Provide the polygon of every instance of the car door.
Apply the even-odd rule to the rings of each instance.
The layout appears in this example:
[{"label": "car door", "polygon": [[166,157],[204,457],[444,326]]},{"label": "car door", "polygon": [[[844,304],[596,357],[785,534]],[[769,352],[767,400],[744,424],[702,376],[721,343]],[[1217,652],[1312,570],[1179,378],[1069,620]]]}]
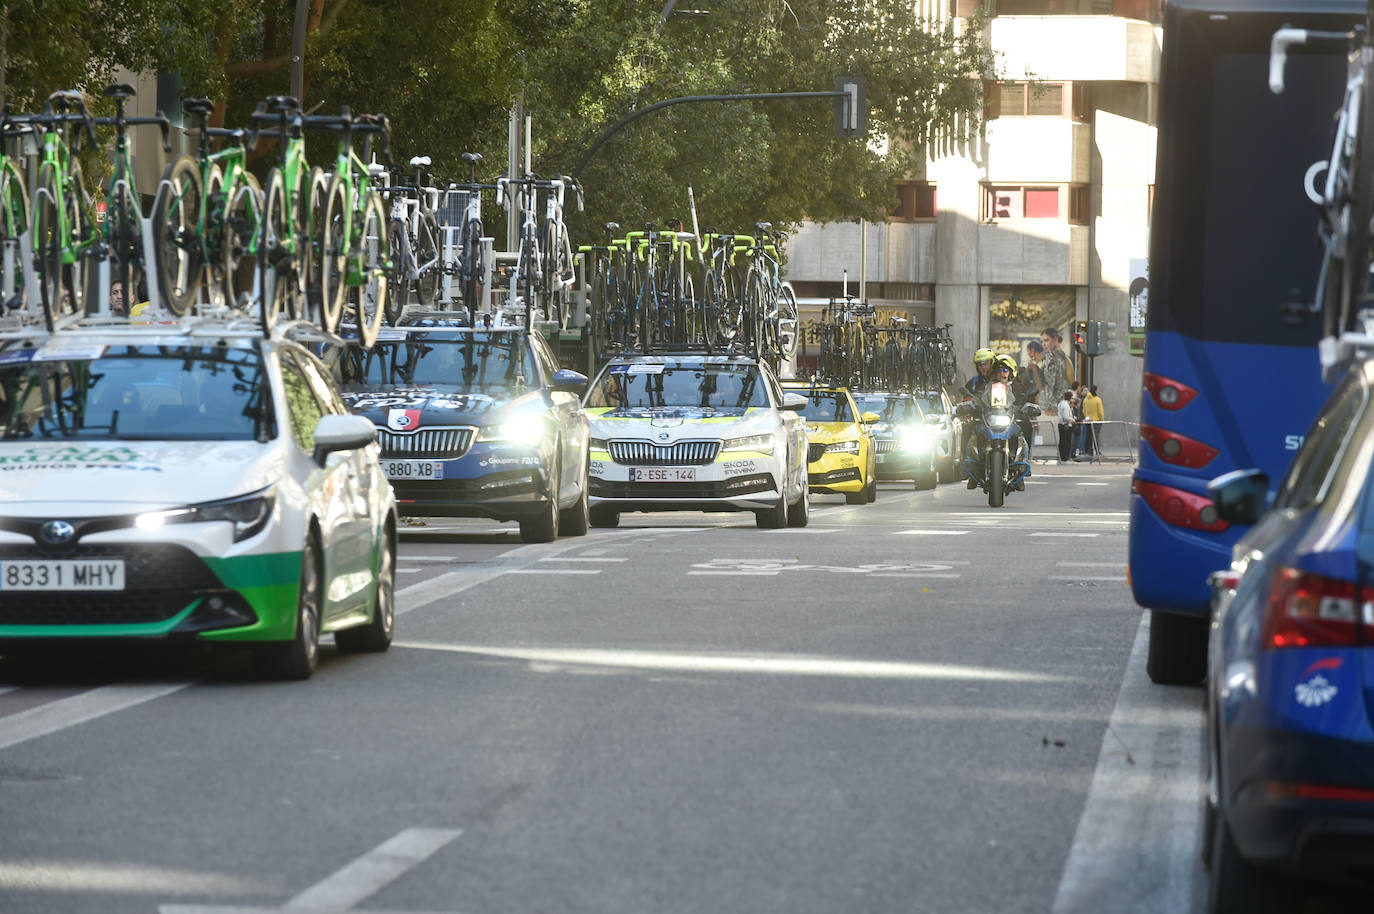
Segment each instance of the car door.
[{"label": "car door", "polygon": [[560,503],[577,495],[584,482],[582,470],[586,463],[586,422],[579,396],[573,393],[551,389],[552,380],[558,369],[558,364],[552,353],[541,338],[531,337],[534,353],[540,369],[559,431],[559,457]]},{"label": "car door", "polygon": [[808,441],[804,422],[801,416],[794,411],[781,409],[784,393],[780,383],[766,363],[760,363],[760,369],[765,379],[774,412],[778,414],[784,426],[788,445],[788,452],[785,456],[784,468],[789,478],[787,496],[791,498],[791,491],[805,486],[806,482]]},{"label": "car door", "polygon": [[313,462],[314,431],[320,419],[331,410],[322,402],[297,353],[289,349],[280,349],[278,355],[291,433],[298,447],[311,457],[311,470],[304,483],[311,511],[319,522],[324,570],[324,615],[326,619],[344,613],[369,597],[371,533],[365,513],[360,517],[359,505],[362,500],[356,452],[337,452],[329,454],[322,468]]}]

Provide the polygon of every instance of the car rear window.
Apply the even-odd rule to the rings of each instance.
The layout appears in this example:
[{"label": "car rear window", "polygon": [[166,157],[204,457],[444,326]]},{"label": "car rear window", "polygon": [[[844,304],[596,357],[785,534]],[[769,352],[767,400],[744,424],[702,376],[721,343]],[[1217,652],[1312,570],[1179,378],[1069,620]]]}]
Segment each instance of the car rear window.
[{"label": "car rear window", "polygon": [[715,409],[767,407],[769,402],[765,384],[757,367],[750,365],[691,365],[654,363],[650,364],[613,364],[602,374],[588,394],[586,407],[631,408],[684,407]]},{"label": "car rear window", "polygon": [[442,386],[490,390],[521,385],[540,386],[541,376],[529,343],[521,332],[478,332],[462,335],[415,332],[400,340],[379,340],[371,351],[349,347],[328,355],[326,360],[335,362],[334,369],[341,388],[346,391]]}]

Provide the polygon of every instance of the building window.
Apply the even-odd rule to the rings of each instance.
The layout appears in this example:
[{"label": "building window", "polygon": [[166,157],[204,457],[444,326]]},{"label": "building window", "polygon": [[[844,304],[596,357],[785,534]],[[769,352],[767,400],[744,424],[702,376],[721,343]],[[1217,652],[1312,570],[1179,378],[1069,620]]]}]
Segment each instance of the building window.
[{"label": "building window", "polygon": [[985,186],[982,221],[1002,221],[1028,219],[1039,219],[1065,221],[1071,224],[1087,224],[1090,217],[1090,188],[1086,185],[1042,185],[1038,186]]},{"label": "building window", "polygon": [[934,220],[936,213],[936,186],[928,182],[903,181],[897,183],[898,207],[891,217],[893,221],[923,221]]},{"label": "building window", "polygon": [[1011,117],[1064,117],[1084,121],[1090,119],[1090,104],[1087,84],[1068,82],[1060,83],[1013,81],[985,83],[986,118]]}]

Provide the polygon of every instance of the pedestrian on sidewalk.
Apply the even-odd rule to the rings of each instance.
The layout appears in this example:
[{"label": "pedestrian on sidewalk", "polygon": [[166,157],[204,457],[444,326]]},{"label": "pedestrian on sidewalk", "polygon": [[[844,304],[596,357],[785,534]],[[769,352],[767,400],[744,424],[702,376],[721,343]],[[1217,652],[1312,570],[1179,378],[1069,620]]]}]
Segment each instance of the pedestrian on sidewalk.
[{"label": "pedestrian on sidewalk", "polygon": [[1060,461],[1067,464],[1071,459],[1072,438],[1075,428],[1073,413],[1069,392],[1066,388],[1062,394],[1057,407],[1058,425],[1058,444]]},{"label": "pedestrian on sidewalk", "polygon": [[1093,385],[1089,388],[1082,405],[1085,422],[1086,436],[1081,451],[1090,456],[1100,455],[1098,437],[1101,426],[1097,424],[1105,421],[1105,410],[1101,399],[1097,393],[1097,386]]}]

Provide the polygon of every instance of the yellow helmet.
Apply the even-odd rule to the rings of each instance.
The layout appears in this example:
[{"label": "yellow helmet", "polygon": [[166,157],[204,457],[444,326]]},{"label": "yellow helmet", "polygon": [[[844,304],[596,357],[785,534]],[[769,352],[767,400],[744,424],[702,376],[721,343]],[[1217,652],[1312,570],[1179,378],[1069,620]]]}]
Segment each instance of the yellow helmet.
[{"label": "yellow helmet", "polygon": [[980,348],[975,351],[973,360],[975,364],[980,364],[986,362],[993,361],[996,356],[995,352],[988,348]]},{"label": "yellow helmet", "polygon": [[1017,365],[1015,359],[1008,355],[1003,354],[996,357],[995,362],[995,368],[1007,368],[1010,373],[1010,379],[1015,379],[1017,375]]}]

